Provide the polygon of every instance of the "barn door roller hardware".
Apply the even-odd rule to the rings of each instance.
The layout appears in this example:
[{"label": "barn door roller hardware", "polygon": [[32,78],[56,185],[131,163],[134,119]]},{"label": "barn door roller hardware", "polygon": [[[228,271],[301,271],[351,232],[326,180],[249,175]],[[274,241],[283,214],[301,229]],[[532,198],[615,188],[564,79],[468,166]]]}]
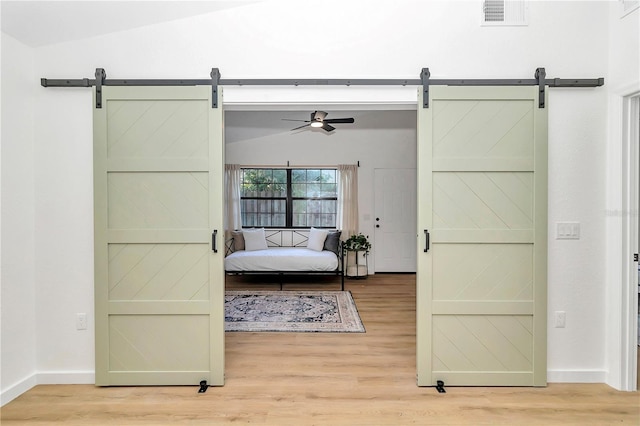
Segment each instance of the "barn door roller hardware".
[{"label": "barn door roller hardware", "polygon": [[535,77],[537,81],[538,85],[539,104],[539,108],[545,108],[545,80],[546,72],[544,68],[538,68],[535,73]]},{"label": "barn door roller hardware", "polygon": [[423,108],[429,108],[429,97],[430,73],[429,68],[423,68],[421,74],[421,81],[423,93]]},{"label": "barn door roller hardware", "polygon": [[218,86],[249,86],[253,85],[266,86],[299,86],[303,85],[328,86],[422,86],[423,94],[423,108],[429,108],[429,87],[435,85],[460,86],[539,86],[539,108],[545,108],[545,87],[598,87],[604,85],[604,78],[584,79],[547,79],[545,68],[537,68],[533,79],[431,79],[429,68],[423,68],[419,79],[221,79],[219,68],[212,68],[209,79],[106,79],[106,71],[102,68],[96,68],[95,79],[53,79],[41,78],[41,86],[46,87],[89,87],[96,86],[96,108],[102,108],[102,86],[157,86],[212,85],[212,108],[218,108]]},{"label": "barn door roller hardware", "polygon": [[106,74],[105,70],[101,68],[97,68],[95,72],[96,92],[96,108],[102,108],[102,86],[106,78]]},{"label": "barn door roller hardware", "polygon": [[210,75],[211,79],[106,79],[106,71],[102,68],[97,68],[95,74],[95,79],[53,79],[41,78],[41,86],[46,87],[96,87],[96,108],[102,108],[102,86],[184,86],[211,85],[212,89],[212,108],[218,108],[218,87],[220,84],[220,71],[216,68],[212,68]]},{"label": "barn door roller hardware", "polygon": [[429,85],[435,85],[458,86],[539,86],[539,108],[545,108],[545,87],[598,87],[604,85],[604,78],[584,79],[564,79],[556,78],[547,80],[545,68],[537,68],[535,72],[535,78],[531,79],[430,79],[430,73],[428,68],[424,68],[421,74],[421,83],[423,87],[423,108],[429,108]]}]

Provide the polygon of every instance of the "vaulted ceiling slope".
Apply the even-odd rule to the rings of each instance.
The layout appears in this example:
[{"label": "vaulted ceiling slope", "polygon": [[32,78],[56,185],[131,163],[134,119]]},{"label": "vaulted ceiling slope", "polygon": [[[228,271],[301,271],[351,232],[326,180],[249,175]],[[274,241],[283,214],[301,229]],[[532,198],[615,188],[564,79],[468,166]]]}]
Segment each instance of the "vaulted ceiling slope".
[{"label": "vaulted ceiling slope", "polygon": [[2,31],[28,46],[37,47],[64,42],[83,39],[95,36],[191,17],[258,2],[263,0],[214,0],[192,1],[28,1],[8,1],[2,0],[0,4],[1,24]]}]

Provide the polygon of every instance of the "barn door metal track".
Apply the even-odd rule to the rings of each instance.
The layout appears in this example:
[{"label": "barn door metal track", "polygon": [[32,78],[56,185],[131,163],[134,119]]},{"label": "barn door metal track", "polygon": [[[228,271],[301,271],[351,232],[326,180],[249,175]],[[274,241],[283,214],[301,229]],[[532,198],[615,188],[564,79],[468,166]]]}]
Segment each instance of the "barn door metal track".
[{"label": "barn door metal track", "polygon": [[218,86],[318,86],[422,86],[424,95],[423,108],[429,108],[429,87],[435,85],[458,86],[539,86],[539,108],[545,108],[545,87],[563,87],[567,88],[588,87],[598,87],[604,85],[604,78],[580,79],[574,79],[546,78],[545,68],[537,68],[533,79],[431,79],[429,68],[423,68],[419,79],[222,79],[218,68],[212,68],[209,79],[107,79],[105,70],[97,67],[94,79],[53,79],[41,78],[41,86],[46,87],[96,87],[96,108],[102,108],[102,87],[107,86],[181,86],[212,85],[212,108],[218,108]]}]

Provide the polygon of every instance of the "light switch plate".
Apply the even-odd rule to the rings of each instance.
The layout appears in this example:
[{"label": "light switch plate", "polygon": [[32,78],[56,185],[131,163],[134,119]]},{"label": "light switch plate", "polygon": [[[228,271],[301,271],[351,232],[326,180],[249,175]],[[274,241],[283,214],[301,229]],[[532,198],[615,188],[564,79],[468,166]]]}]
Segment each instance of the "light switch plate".
[{"label": "light switch plate", "polygon": [[571,239],[576,240],[580,239],[580,222],[558,222],[556,229],[557,230],[556,235],[556,239]]}]

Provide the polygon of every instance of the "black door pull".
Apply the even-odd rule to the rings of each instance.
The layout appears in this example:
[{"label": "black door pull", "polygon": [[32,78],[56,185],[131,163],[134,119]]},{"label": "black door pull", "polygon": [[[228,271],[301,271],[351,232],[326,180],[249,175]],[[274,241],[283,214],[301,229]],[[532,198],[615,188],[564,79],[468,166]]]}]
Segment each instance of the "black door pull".
[{"label": "black door pull", "polygon": [[430,246],[430,235],[427,229],[424,230],[425,236],[425,246],[424,251],[426,254],[429,250]]},{"label": "black door pull", "polygon": [[216,253],[218,252],[217,247],[217,230],[214,230],[212,234],[212,249],[214,253]]}]

